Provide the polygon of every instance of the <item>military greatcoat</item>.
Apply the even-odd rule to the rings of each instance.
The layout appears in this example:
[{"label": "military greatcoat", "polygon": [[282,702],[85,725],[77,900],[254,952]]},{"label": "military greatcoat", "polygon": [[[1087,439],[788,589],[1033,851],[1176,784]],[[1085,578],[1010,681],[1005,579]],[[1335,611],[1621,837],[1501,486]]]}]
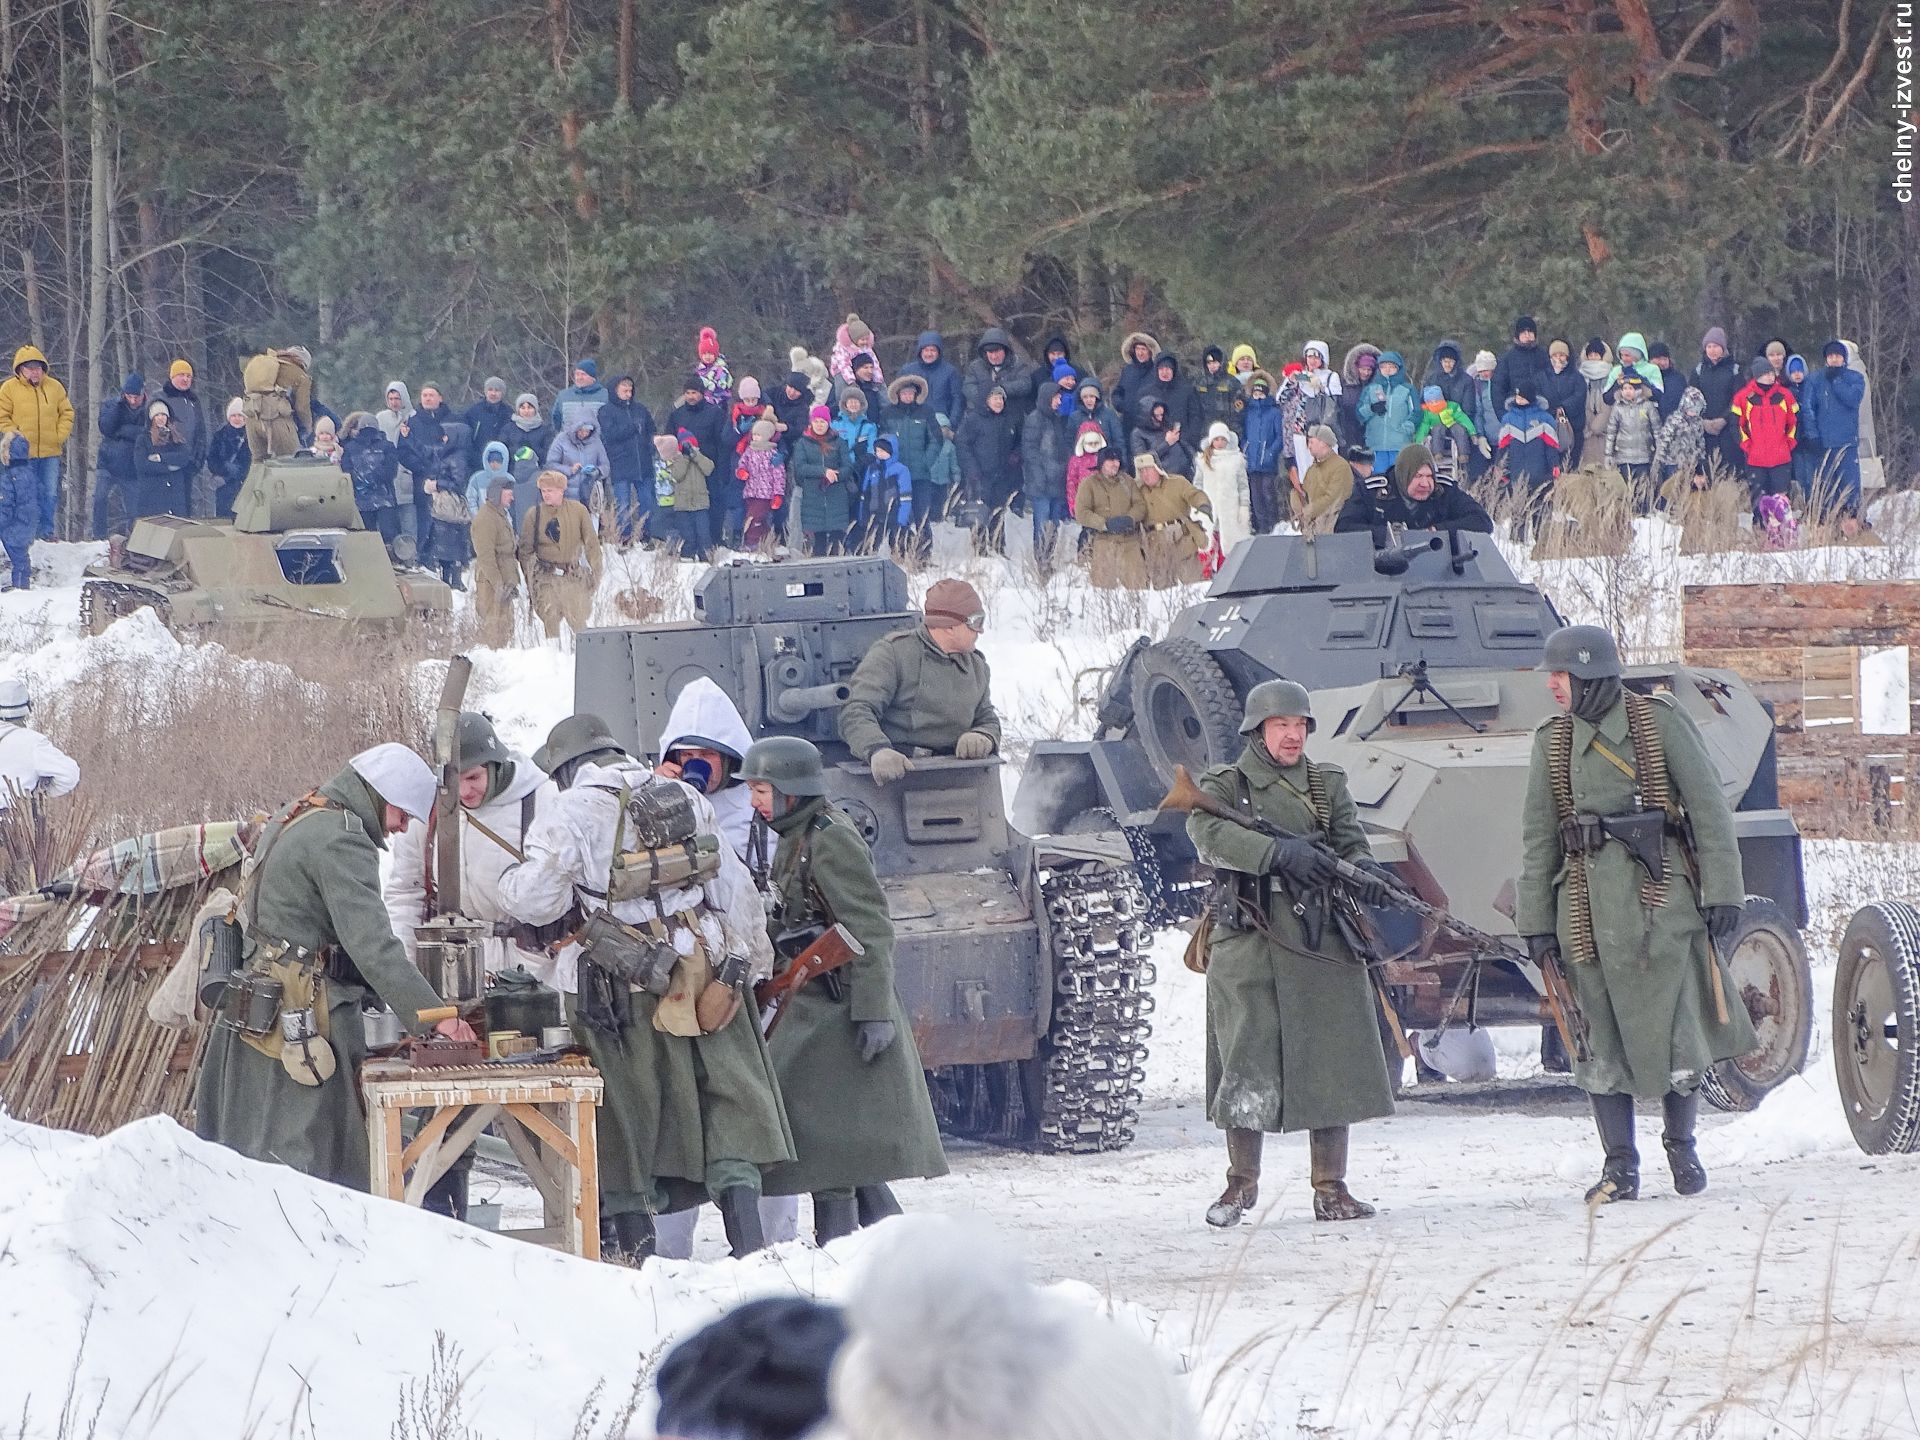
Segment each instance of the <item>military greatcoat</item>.
[{"label": "military greatcoat", "polygon": [[[1281,1132],[1342,1126],[1392,1113],[1392,1093],[1368,973],[1329,920],[1316,948],[1309,948],[1301,920],[1284,899],[1267,908],[1266,935],[1253,925],[1214,925],[1207,974],[1207,1091],[1209,1116],[1219,1128]],[[1315,819],[1306,759],[1286,768],[1274,762],[1256,735],[1233,765],[1213,767],[1198,783],[1207,793],[1298,835],[1318,835],[1341,857],[1358,862],[1371,856],[1341,769],[1321,765],[1328,813],[1325,828]],[[1196,811],[1187,830],[1202,860],[1218,869],[1250,876],[1266,876],[1276,842],[1252,828]],[[1284,897],[1283,881],[1274,881],[1276,895]]]},{"label": "military greatcoat", "polygon": [[[1688,717],[1661,697],[1652,705],[1672,791],[1690,821],[1700,878],[1698,895],[1687,877],[1681,845],[1671,833],[1666,838],[1666,903],[1648,907],[1641,891],[1648,874],[1621,842],[1610,841],[1583,859],[1564,855],[1549,770],[1550,721],[1536,733],[1524,813],[1522,874],[1518,888],[1516,920],[1522,934],[1557,934],[1567,976],[1587,1026],[1591,1059],[1575,1062],[1574,1080],[1591,1093],[1625,1093],[1644,1098],[1693,1091],[1712,1064],[1747,1053],[1757,1042],[1748,1016],[1723,966],[1720,977],[1729,1012],[1727,1023],[1718,1022],[1709,982],[1709,948],[1701,906],[1739,906],[1746,899],[1731,810],[1699,733]],[[1639,786],[1624,699],[1596,724],[1574,717],[1570,781],[1575,810],[1603,816],[1630,813]],[[1570,929],[1566,876],[1576,863],[1586,867],[1597,957],[1581,960]]]},{"label": "military greatcoat", "polygon": [[236,1030],[218,1022],[209,1041],[196,1095],[196,1132],[253,1158],[280,1162],[316,1177],[363,1191],[369,1188],[368,1143],[357,1074],[367,1052],[360,1005],[368,989],[406,1020],[441,1003],[396,938],[381,893],[378,851],[386,847],[381,817],[368,785],[350,768],[329,781],[318,793],[335,806],[297,819],[278,840],[280,821],[267,827],[255,852],[265,857],[253,880],[257,902],[249,953],[256,939],[284,940],[311,950],[338,946],[361,982],[334,980],[327,982],[329,1038],[336,1057],[336,1072],[320,1086],[306,1087],[291,1079],[279,1062],[244,1043]]},{"label": "military greatcoat", "polygon": [[[852,823],[823,798],[812,798],[771,823],[779,838],[770,876],[781,906],[775,926],[804,924],[811,914],[822,924],[843,923],[866,951],[835,974],[841,980],[837,997],[828,977],[811,982],[789,998],[768,1042],[788,1110],[797,1160],[767,1169],[764,1190],[771,1195],[808,1193],[947,1174],[947,1166],[911,1026],[894,990],[893,927],[867,846]],[[895,1042],[869,1064],[859,1058],[856,1025],[869,1021],[892,1021]]]},{"label": "military greatcoat", "polygon": [[977,651],[942,652],[924,625],[890,634],[868,650],[849,679],[850,698],[840,711],[840,733],[856,757],[865,760],[879,748],[893,748],[907,754],[917,747],[938,754],[951,754],[961,734],[977,730],[992,737],[998,749],[1002,729],[990,695],[991,674],[985,657]]}]

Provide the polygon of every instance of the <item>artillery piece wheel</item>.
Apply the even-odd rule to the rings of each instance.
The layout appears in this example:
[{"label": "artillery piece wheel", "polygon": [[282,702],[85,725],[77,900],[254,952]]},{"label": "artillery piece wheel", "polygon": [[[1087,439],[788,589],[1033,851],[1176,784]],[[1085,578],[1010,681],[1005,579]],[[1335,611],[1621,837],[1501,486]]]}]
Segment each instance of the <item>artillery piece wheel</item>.
[{"label": "artillery piece wheel", "polygon": [[1883,901],[1867,905],[1853,914],[1841,943],[1833,994],[1833,1053],[1843,1108],[1856,1143],[1868,1154],[1908,1153],[1920,1148],[1920,910],[1902,901]]},{"label": "artillery piece wheel", "polygon": [[1175,765],[1183,765],[1196,777],[1209,767],[1232,762],[1241,748],[1239,725],[1243,707],[1220,665],[1203,647],[1183,637],[1153,643],[1139,656],[1132,682],[1133,725],[1158,773],[1171,783]]},{"label": "artillery piece wheel", "polygon": [[1811,1040],[1813,1000],[1810,966],[1798,929],[1772,899],[1751,895],[1746,898],[1739,930],[1722,952],[1733,988],[1727,1000],[1744,1002],[1760,1043],[1749,1054],[1717,1064],[1702,1081],[1701,1094],[1717,1109],[1743,1112],[1756,1108],[1766,1095],[1805,1066]]}]

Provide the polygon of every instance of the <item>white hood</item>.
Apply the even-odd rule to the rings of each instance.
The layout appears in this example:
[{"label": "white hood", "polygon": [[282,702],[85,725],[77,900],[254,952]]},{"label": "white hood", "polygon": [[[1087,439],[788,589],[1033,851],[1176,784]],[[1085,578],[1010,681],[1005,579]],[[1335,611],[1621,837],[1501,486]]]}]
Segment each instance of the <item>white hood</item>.
[{"label": "white hood", "polygon": [[681,691],[672,706],[655,753],[661,756],[676,743],[699,743],[727,754],[738,764],[752,744],[752,737],[737,707],[715,681],[705,675],[689,682]]}]

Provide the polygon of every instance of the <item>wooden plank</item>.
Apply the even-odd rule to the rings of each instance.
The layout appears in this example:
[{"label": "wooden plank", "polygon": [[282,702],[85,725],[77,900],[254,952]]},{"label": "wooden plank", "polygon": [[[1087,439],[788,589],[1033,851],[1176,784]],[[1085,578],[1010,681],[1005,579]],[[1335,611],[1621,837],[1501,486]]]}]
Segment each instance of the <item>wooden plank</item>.
[{"label": "wooden plank", "polygon": [[543,1209],[550,1215],[564,1209],[564,1192],[559,1180],[549,1169],[530,1134],[515,1116],[506,1115],[501,1117],[503,1135],[543,1199]]},{"label": "wooden plank", "polygon": [[1807,646],[1801,650],[1801,670],[1804,680],[1837,680],[1847,682],[1850,687],[1856,677],[1858,647],[1823,647]]},{"label": "wooden plank", "polygon": [[417,1182],[423,1199],[426,1191],[449,1171],[472,1146],[485,1128],[499,1113],[499,1106],[488,1105],[471,1108],[432,1153],[420,1161],[409,1184],[409,1194]]},{"label": "wooden plank", "polygon": [[413,1140],[403,1151],[401,1163],[403,1171],[411,1171],[417,1167],[423,1154],[431,1147],[437,1145],[441,1138],[462,1114],[462,1109],[454,1107],[444,1107],[437,1110],[420,1129]]},{"label": "wooden plank", "polygon": [[524,1125],[547,1146],[559,1154],[567,1164],[577,1166],[579,1159],[578,1146],[549,1117],[531,1105],[509,1104],[504,1109]]},{"label": "wooden plank", "polygon": [[574,1168],[578,1186],[575,1222],[579,1255],[590,1260],[600,1260],[599,1211],[600,1204],[597,1167],[597,1104],[577,1100],[570,1108],[571,1120],[570,1133],[575,1139],[579,1162]]},{"label": "wooden plank", "polygon": [[1852,696],[1830,697],[1809,696],[1803,708],[1804,727],[1811,729],[1817,724],[1832,725],[1836,723],[1850,725],[1855,721],[1855,702]]}]

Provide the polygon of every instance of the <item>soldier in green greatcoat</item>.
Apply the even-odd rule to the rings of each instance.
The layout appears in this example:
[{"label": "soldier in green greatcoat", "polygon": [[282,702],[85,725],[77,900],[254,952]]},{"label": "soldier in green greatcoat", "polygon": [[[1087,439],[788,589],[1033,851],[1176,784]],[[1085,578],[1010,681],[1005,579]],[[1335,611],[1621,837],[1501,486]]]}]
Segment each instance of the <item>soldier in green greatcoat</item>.
[{"label": "soldier in green greatcoat", "polygon": [[[582,1036],[606,1087],[597,1131],[604,1241],[610,1251],[643,1261],[655,1244],[652,1216],[714,1200],[735,1257],[762,1248],[765,1238],[758,1211],[762,1168],[794,1157],[779,1088],[749,994],[725,1017],[686,1013],[686,998],[710,999],[713,987],[745,989],[772,965],[763,907],[746,866],[719,834],[719,822],[704,794],[627,756],[598,717],[578,714],[558,723],[534,759],[560,790],[551,804],[543,804],[525,838],[525,860],[504,869],[498,882],[501,901],[516,920],[565,932],[550,943],[551,963],[540,976],[562,992],[570,1022]],[[625,898],[612,892],[615,853],[640,852],[648,814],[669,809],[692,812],[694,833],[718,858],[709,879],[665,884]],[[670,948],[639,945],[632,965],[587,927],[602,913]]]},{"label": "soldier in green greatcoat", "polygon": [[1349,1193],[1345,1183],[1350,1125],[1392,1113],[1392,1094],[1369,975],[1331,920],[1333,854],[1376,871],[1374,884],[1355,888],[1355,898],[1374,905],[1388,898],[1340,769],[1308,761],[1304,745],[1314,726],[1307,691],[1295,682],[1272,679],[1249,691],[1240,732],[1250,739],[1236,763],[1210,768],[1198,783],[1209,796],[1286,830],[1286,839],[1200,811],[1190,815],[1187,829],[1201,859],[1216,869],[1222,892],[1217,904],[1206,964],[1208,1117],[1227,1134],[1228,1184],[1205,1218],[1214,1226],[1234,1226],[1256,1202],[1264,1133],[1309,1131],[1314,1216],[1322,1221],[1367,1218],[1375,1211]]},{"label": "soldier in green greatcoat", "polygon": [[[1694,723],[1664,696],[1647,697],[1623,689],[1617,644],[1604,628],[1573,625],[1548,637],[1541,668],[1563,713],[1536,731],[1523,825],[1523,868],[1515,918],[1534,958],[1559,955],[1584,1020],[1590,1056],[1574,1063],[1574,1079],[1589,1092],[1605,1157],[1601,1179],[1586,1192],[1589,1203],[1636,1199],[1639,1181],[1634,1098],[1661,1098],[1665,1123],[1663,1139],[1677,1193],[1690,1196],[1706,1189],[1694,1137],[1700,1079],[1715,1063],[1742,1055],[1757,1044],[1749,1016],[1713,947],[1735,939],[1746,895],[1730,806]],[[1636,858],[1624,838],[1635,818],[1662,858],[1658,877]]]},{"label": "soldier in green greatcoat", "polygon": [[759,816],[780,838],[769,869],[775,910],[768,924],[775,937],[842,923],[864,951],[839,970],[809,982],[784,1001],[769,1040],[794,1132],[796,1161],[767,1171],[766,1193],[812,1195],[816,1238],[821,1244],[900,1210],[887,1184],[894,1179],[943,1176],[948,1170],[913,1034],[894,990],[893,923],[866,844],[851,821],[827,800],[819,750],[798,737],[768,737],[751,747],[740,772]]},{"label": "soldier in green greatcoat", "polygon": [[[252,1158],[283,1163],[310,1175],[362,1191],[370,1188],[368,1142],[357,1072],[368,1054],[360,1004],[370,989],[418,1034],[417,1014],[442,1004],[396,938],[380,892],[379,851],[412,820],[424,824],[432,806],[436,783],[426,761],[399,744],[384,744],[361,753],[325,785],[282,808],[260,837],[239,902],[244,927],[243,969],[226,985],[196,1091],[196,1132]],[[311,1012],[317,1036],[290,1048],[284,1040],[280,1011]],[[252,1032],[243,1032],[249,993],[277,984],[281,1002],[255,1011]],[[445,1020],[434,1029],[471,1039],[463,1021]]]},{"label": "soldier in green greatcoat", "polygon": [[953,755],[962,759],[985,759],[999,748],[1002,729],[991,700],[989,664],[975,647],[987,620],[978,592],[965,581],[949,578],[935,582],[926,593],[923,625],[889,635],[870,648],[849,679],[850,697],[839,713],[840,734],[856,759],[866,761],[877,784],[894,784],[912,768],[912,755]]}]

